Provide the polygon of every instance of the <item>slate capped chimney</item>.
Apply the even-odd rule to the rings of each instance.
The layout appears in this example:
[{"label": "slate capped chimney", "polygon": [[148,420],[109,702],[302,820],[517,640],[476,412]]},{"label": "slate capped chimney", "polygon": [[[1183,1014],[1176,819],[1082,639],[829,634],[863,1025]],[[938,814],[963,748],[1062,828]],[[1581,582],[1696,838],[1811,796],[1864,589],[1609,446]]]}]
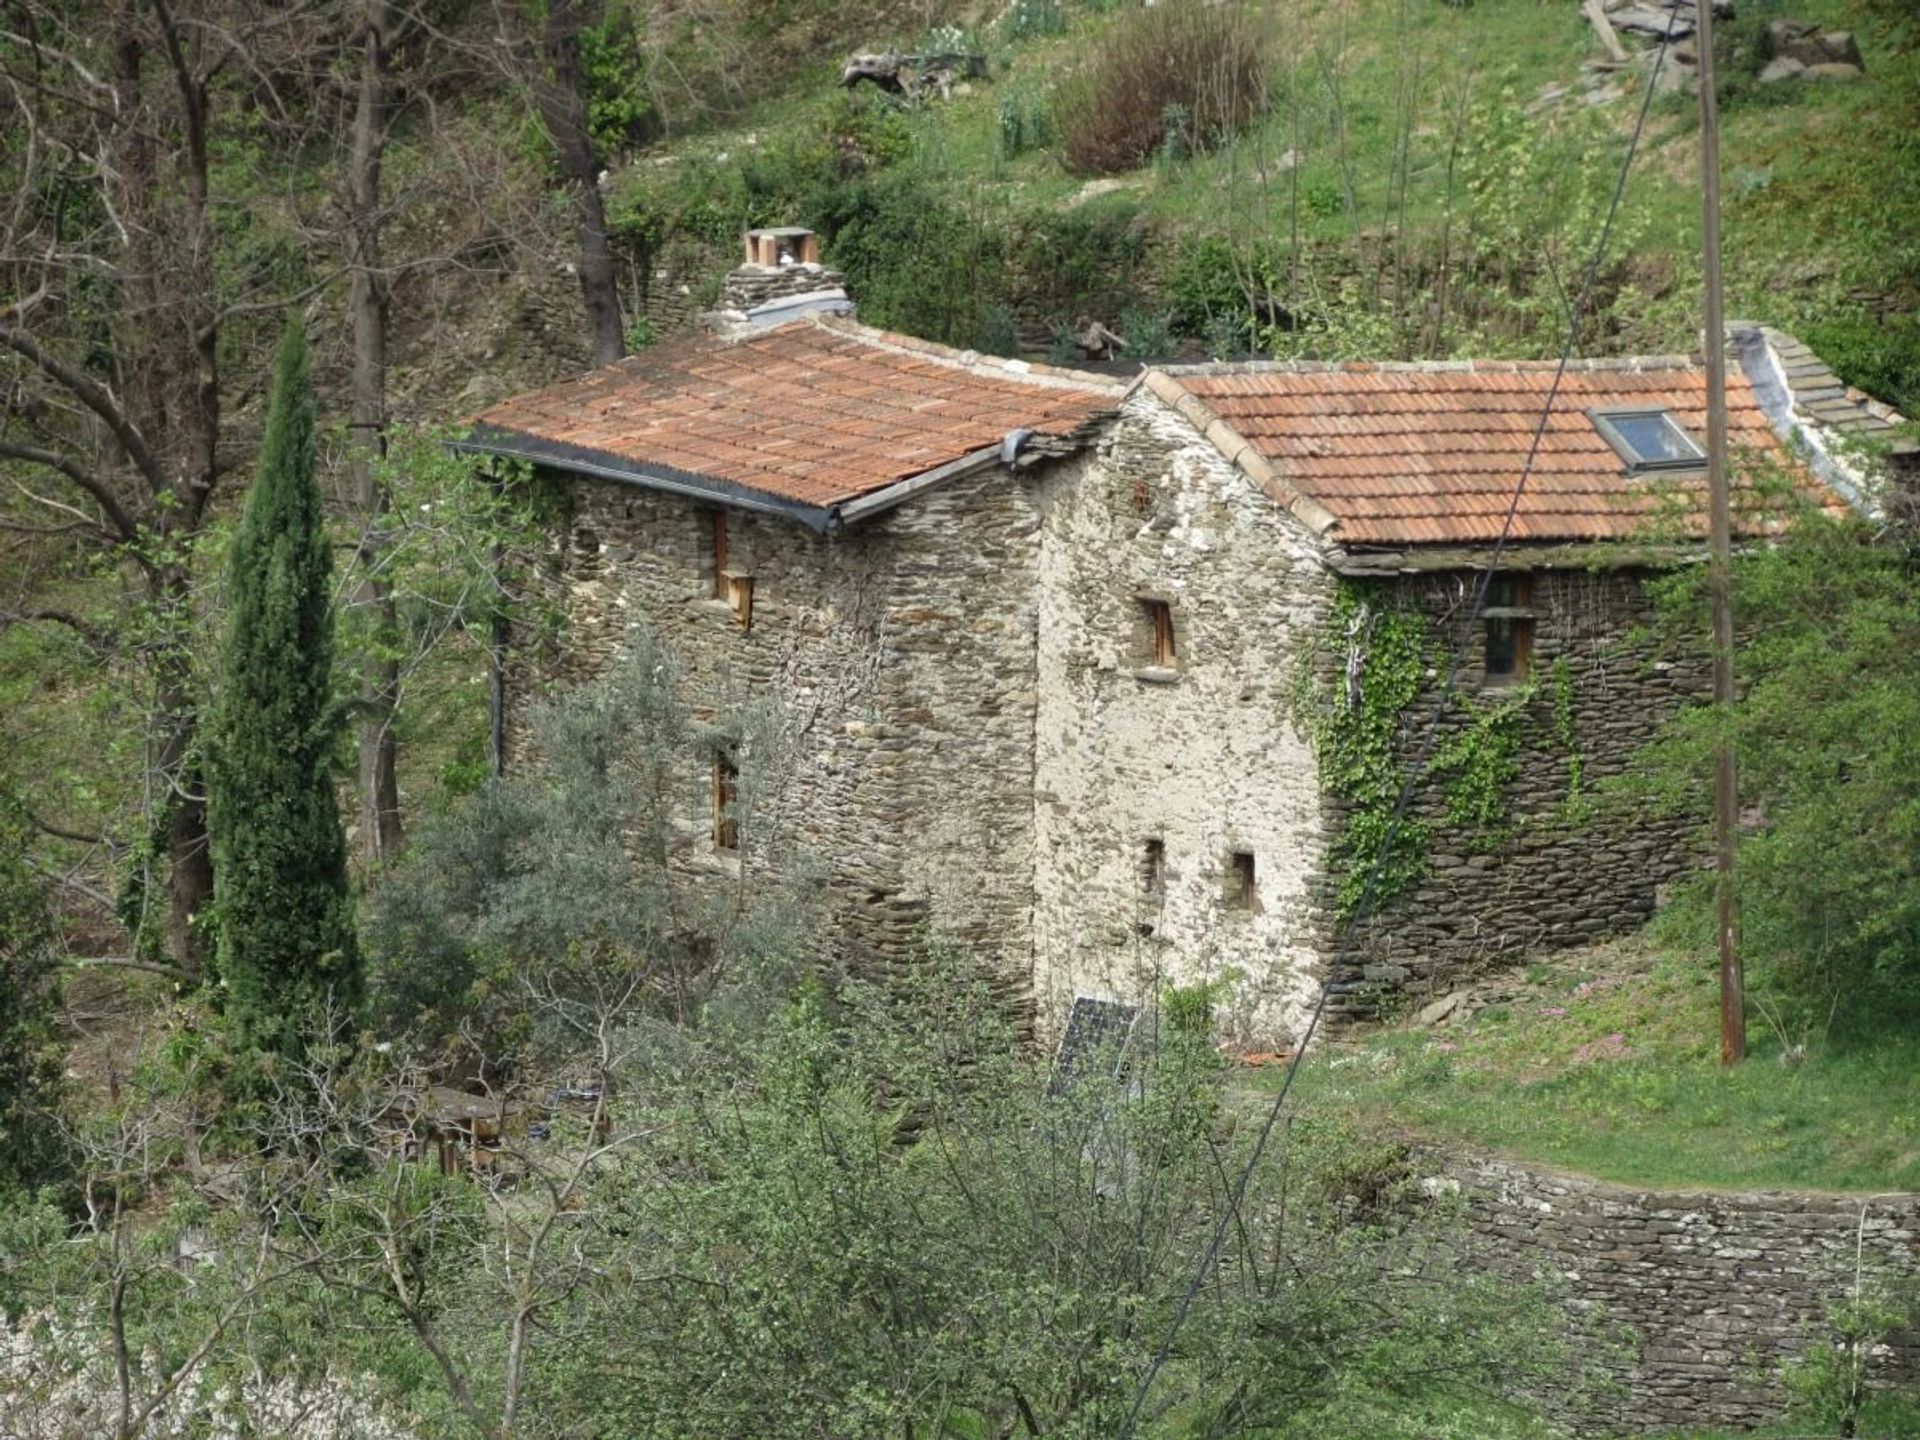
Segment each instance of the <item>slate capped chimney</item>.
[{"label": "slate capped chimney", "polygon": [[745,261],[727,276],[715,322],[726,328],[764,328],[812,312],[851,314],[854,307],[844,288],[844,274],[820,264],[818,235],[799,226],[749,230],[744,234]]}]

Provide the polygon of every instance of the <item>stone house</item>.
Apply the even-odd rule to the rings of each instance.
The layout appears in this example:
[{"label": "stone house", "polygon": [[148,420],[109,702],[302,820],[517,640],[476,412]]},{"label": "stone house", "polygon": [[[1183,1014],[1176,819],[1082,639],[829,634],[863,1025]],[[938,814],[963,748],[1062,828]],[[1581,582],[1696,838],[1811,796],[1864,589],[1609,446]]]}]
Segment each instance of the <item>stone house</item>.
[{"label": "stone house", "polygon": [[[785,284],[769,315],[742,309],[731,328],[683,336],[580,379],[503,403],[477,419],[465,448],[530,462],[559,481],[570,517],[555,558],[569,624],[549,679],[592,674],[640,621],[675,655],[696,710],[752,693],[783,717],[778,808],[788,837],[822,869],[830,930],[855,964],[908,962],[933,936],[963,943],[1051,1029],[1077,994],[1137,1000],[1166,984],[1221,982],[1245,1042],[1280,1043],[1325,979],[1343,1010],[1368,1010],[1535,949],[1582,942],[1638,925],[1695,852],[1683,826],[1632,821],[1579,804],[1706,681],[1696,658],[1656,655],[1639,635],[1649,574],[1689,552],[1706,384],[1697,357],[1579,362],[1556,385],[1552,365],[1504,363],[1168,366],[1125,381],[949,350],[808,309]],[[1849,391],[1787,336],[1741,327],[1728,388],[1736,449],[1832,506],[1858,478],[1838,435],[1891,433],[1896,418]],[[1394,738],[1388,766],[1405,765],[1454,649],[1466,656],[1433,768],[1414,792],[1412,843],[1341,972],[1328,973],[1377,798],[1354,772],[1342,727],[1367,717]],[[686,757],[685,863],[742,868],[789,863],[736,813],[734,757],[712,751]],[[1481,619],[1468,619],[1511,504],[1514,515]],[[1742,524],[1757,536],[1779,523],[1752,485]]]}]

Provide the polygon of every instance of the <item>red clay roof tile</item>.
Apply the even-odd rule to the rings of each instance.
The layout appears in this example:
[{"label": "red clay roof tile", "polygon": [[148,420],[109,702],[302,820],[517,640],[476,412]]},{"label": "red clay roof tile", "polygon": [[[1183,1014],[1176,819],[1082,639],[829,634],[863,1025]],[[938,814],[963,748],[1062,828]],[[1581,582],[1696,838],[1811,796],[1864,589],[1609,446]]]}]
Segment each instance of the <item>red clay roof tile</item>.
[{"label": "red clay roof tile", "polygon": [[[1587,415],[1589,408],[1640,406],[1667,408],[1696,437],[1705,431],[1705,368],[1667,357],[1635,369],[1615,362],[1574,367],[1563,376],[1544,430],[1539,419],[1555,382],[1553,363],[1474,363],[1471,367],[1279,366],[1220,372],[1176,370],[1171,378],[1265,457],[1287,484],[1322,505],[1337,520],[1329,539],[1350,545],[1489,543],[1499,538],[1510,503],[1515,507],[1510,537],[1538,542],[1629,538],[1678,501],[1689,526],[1699,517],[1705,477],[1700,471],[1633,476]],[[1743,454],[1779,464],[1789,459],[1745,377],[1734,367],[1728,375],[1729,443],[1735,458],[1736,528],[1755,534],[1777,523],[1778,512],[1759,505]],[[1838,505],[1836,497],[1795,466],[1803,485],[1823,504]],[[1512,497],[1524,471],[1528,481],[1516,505]],[[1528,468],[1537,429],[1541,441]]]},{"label": "red clay roof tile", "polygon": [[567,447],[589,459],[642,473],[649,467],[676,471],[809,506],[830,508],[996,444],[1010,431],[1024,427],[1046,436],[1066,436],[1116,408],[1123,390],[1103,378],[968,355],[844,321],[807,318],[733,339],[705,333],[667,342],[579,378],[508,400],[475,418],[477,448],[526,440]]}]

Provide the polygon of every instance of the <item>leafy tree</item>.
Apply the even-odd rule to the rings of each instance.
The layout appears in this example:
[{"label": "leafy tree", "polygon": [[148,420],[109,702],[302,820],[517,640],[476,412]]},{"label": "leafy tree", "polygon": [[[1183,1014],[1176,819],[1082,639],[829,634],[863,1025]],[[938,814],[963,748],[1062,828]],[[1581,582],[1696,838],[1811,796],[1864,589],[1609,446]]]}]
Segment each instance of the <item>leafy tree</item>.
[{"label": "leafy tree", "polygon": [[42,889],[24,861],[29,825],[10,792],[0,785],[0,1190],[42,1183],[57,1176],[63,1152],[49,1109],[59,1086],[60,1067],[51,1024],[54,993],[54,928]]},{"label": "leafy tree", "polygon": [[314,471],[314,408],[304,336],[297,323],[289,326],[278,355],[259,473],[233,544],[229,578],[229,615],[216,720],[211,816],[216,857],[219,971],[236,1036],[245,1047],[295,1054],[321,1015],[345,1016],[359,1006],[362,984],[334,780],[338,712],[332,682],[331,562]]},{"label": "leafy tree", "polygon": [[[775,778],[786,763],[777,724],[765,706],[725,704],[706,724],[695,723],[678,695],[678,671],[644,631],[634,630],[625,655],[604,674],[531,711],[526,759],[514,772],[425,821],[407,858],[369,896],[367,935],[376,1013],[382,1028],[424,1046],[465,1048],[492,1080],[527,1064],[573,1027],[555,1019],[624,994],[636,1014],[691,1025],[743,992],[754,1007],[784,989],[783,973],[811,962],[817,917],[806,882],[808,860],[787,841]],[[701,863],[705,846],[684,829],[685,816],[709,814],[714,758],[723,748],[739,767],[731,808],[739,863]]]},{"label": "leafy tree", "polygon": [[[1802,995],[1874,1006],[1920,992],[1920,573],[1913,535],[1866,519],[1809,512],[1779,543],[1738,556],[1732,580],[1741,643],[1735,665],[1741,693],[1731,721],[1744,809],[1757,820],[1739,839],[1737,877],[1743,948],[1763,981],[1769,976]],[[1716,717],[1705,705],[1678,715],[1649,754],[1648,782],[1663,800],[1705,816]],[[1665,624],[1698,636],[1704,633],[1704,575],[1688,569],[1659,589]]]}]

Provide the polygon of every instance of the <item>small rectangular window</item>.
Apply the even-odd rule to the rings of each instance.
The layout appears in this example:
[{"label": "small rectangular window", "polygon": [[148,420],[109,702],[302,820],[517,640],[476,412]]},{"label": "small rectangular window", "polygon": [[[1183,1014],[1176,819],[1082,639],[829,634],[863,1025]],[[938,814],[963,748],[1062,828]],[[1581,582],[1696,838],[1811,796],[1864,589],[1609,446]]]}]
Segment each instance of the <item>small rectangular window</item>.
[{"label": "small rectangular window", "polygon": [[1488,585],[1486,606],[1483,612],[1485,631],[1484,672],[1489,681],[1502,683],[1524,680],[1530,672],[1536,618],[1532,611],[1533,589],[1532,576],[1500,574],[1492,577]]},{"label": "small rectangular window", "polygon": [[1257,913],[1260,908],[1257,885],[1256,859],[1252,852],[1235,851],[1229,854],[1225,882],[1225,901],[1229,908],[1250,913]]},{"label": "small rectangular window", "polygon": [[715,508],[705,511],[713,598],[729,599],[727,574],[729,558],[728,516],[724,509]]},{"label": "small rectangular window", "polygon": [[1166,848],[1164,840],[1156,837],[1147,839],[1143,842],[1140,873],[1143,895],[1150,904],[1157,906],[1164,900],[1166,880]]},{"label": "small rectangular window", "polygon": [[731,606],[736,621],[744,632],[750,630],[752,625],[754,589],[754,576],[728,572],[725,576],[726,598]]},{"label": "small rectangular window", "polygon": [[1142,597],[1140,603],[1145,622],[1146,637],[1145,656],[1147,663],[1160,668],[1173,668],[1177,662],[1177,645],[1170,601],[1158,598]]},{"label": "small rectangular window", "polygon": [[1589,417],[1595,428],[1634,473],[1663,470],[1698,468],[1705,463],[1705,453],[1697,441],[1681,427],[1670,411],[1656,408],[1589,410]]},{"label": "small rectangular window", "polygon": [[738,769],[734,758],[729,752],[722,751],[715,754],[712,765],[712,839],[716,850],[735,853],[738,849],[738,822],[737,809]]}]

